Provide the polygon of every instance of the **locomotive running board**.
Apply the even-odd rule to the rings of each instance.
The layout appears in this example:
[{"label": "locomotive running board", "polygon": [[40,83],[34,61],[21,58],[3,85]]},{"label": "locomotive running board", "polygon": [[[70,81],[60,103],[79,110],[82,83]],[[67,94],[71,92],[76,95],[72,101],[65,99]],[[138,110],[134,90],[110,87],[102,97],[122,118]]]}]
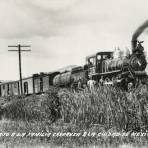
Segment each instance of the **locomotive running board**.
[{"label": "locomotive running board", "polygon": [[121,70],[115,70],[117,71],[113,71],[102,73],[94,73],[90,75],[90,74],[87,76],[92,76],[103,75],[107,75],[108,74],[121,72]]},{"label": "locomotive running board", "polygon": [[[92,76],[97,75],[104,75],[108,74],[121,72],[121,70],[115,70],[117,71],[113,71],[102,73],[97,73],[91,74]],[[90,74],[89,73],[89,75],[90,75]]]},{"label": "locomotive running board", "polygon": [[100,75],[104,75],[108,74],[121,72],[121,70],[115,70],[117,71],[113,71],[102,73],[100,73]]}]

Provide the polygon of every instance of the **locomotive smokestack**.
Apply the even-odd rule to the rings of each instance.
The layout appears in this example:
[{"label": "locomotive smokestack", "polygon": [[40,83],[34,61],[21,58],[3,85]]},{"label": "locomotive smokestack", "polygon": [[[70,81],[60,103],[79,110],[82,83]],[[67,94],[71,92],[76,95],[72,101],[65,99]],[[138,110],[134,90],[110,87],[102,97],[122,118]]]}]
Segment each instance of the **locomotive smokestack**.
[{"label": "locomotive smokestack", "polygon": [[146,20],[141,26],[137,28],[137,29],[134,33],[132,37],[132,51],[134,51],[136,47],[137,43],[137,39],[143,32],[148,26],[148,20]]},{"label": "locomotive smokestack", "polygon": [[131,42],[133,43],[131,43],[132,45],[132,53],[136,48],[137,44],[137,40],[133,40],[133,38]]}]

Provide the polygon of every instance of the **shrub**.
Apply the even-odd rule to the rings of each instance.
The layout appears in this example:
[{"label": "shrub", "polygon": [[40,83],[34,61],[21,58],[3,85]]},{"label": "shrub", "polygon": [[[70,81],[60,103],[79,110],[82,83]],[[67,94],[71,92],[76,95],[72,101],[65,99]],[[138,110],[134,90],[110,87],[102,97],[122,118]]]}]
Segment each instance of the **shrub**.
[{"label": "shrub", "polygon": [[58,89],[54,88],[50,88],[46,93],[38,95],[32,95],[25,97],[27,96],[13,96],[5,98],[5,100],[1,109],[1,114],[7,118],[15,120],[19,120],[34,121],[32,120],[41,121],[50,121],[52,122],[56,120],[60,115],[59,108],[58,110],[59,103],[57,95]]}]

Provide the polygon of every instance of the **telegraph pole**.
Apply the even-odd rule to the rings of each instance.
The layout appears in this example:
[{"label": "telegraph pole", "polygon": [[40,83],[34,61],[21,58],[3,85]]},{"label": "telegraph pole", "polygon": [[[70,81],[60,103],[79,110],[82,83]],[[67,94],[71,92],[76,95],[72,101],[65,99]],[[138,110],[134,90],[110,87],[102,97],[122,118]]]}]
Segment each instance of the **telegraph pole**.
[{"label": "telegraph pole", "polygon": [[23,45],[17,44],[19,45],[12,45],[7,47],[15,47],[19,49],[17,50],[7,50],[10,51],[18,52],[19,58],[19,68],[20,82],[20,93],[22,96],[23,92],[22,81],[22,74],[21,61],[21,52],[27,52],[32,50],[21,50],[21,47],[32,47],[29,45]]}]

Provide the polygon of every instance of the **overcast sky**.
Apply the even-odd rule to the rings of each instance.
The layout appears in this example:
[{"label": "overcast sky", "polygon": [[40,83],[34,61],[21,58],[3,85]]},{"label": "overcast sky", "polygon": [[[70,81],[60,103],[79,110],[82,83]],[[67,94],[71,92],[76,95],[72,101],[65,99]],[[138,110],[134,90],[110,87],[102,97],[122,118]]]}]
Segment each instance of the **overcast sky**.
[{"label": "overcast sky", "polygon": [[[133,32],[146,20],[148,19],[148,0],[0,0],[0,21],[1,19],[0,28],[0,65],[1,69],[0,76],[0,80],[12,80],[19,79],[18,58],[18,54],[14,52],[8,52],[8,45],[15,45],[20,44],[31,45],[31,52],[22,53],[22,68],[23,76],[29,76],[34,73],[43,72],[48,72],[70,65],[83,65],[85,62],[85,57],[98,51],[113,50],[115,46],[119,46],[123,51],[126,47],[131,48],[131,40]],[[147,30],[138,38],[145,41],[143,45],[148,49],[148,32]]]}]

